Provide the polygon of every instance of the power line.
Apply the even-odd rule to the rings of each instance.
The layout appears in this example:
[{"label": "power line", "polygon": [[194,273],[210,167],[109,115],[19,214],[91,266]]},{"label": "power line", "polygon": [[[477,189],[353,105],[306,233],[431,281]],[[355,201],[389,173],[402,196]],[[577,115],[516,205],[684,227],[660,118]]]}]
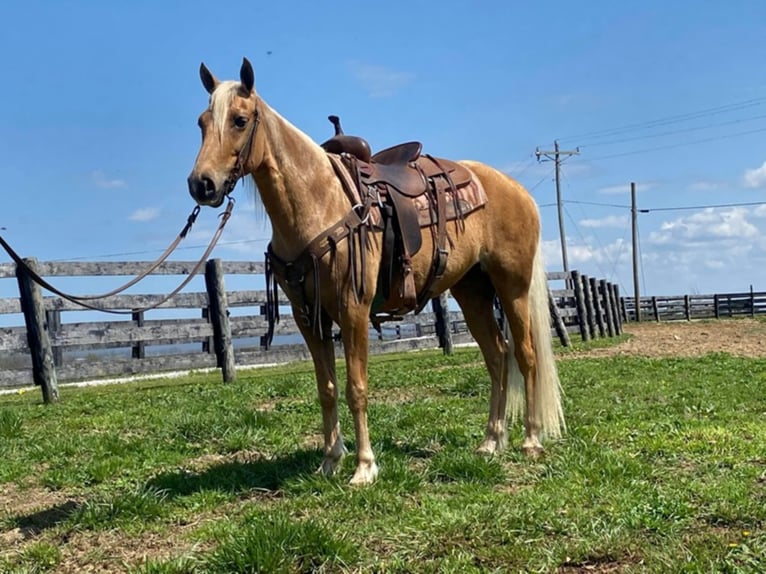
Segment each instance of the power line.
[{"label": "power line", "polygon": [[580,140],[611,136],[626,132],[647,129],[691,120],[730,112],[737,111],[751,107],[757,106],[766,101],[766,97],[761,97],[743,101],[705,109],[693,112],[668,116],[652,120],[630,124],[619,127],[604,129],[572,135],[560,139],[565,140],[577,139]]},{"label": "power line", "polygon": [[[149,255],[159,253],[164,249],[153,249],[147,250],[106,254],[71,257],[64,259],[56,259],[50,260],[55,262],[70,261],[89,260],[93,259],[132,256],[139,255]],[[217,246],[230,246],[250,243],[254,243],[265,240],[265,237],[260,239],[242,240],[223,242],[219,242]],[[175,251],[179,251],[197,249],[205,249],[207,245],[178,246]]]},{"label": "power line", "polygon": [[618,144],[633,141],[663,137],[677,134],[703,130],[742,123],[766,118],[766,114],[739,119],[686,128],[646,135],[629,137],[615,140],[600,141],[593,143],[580,146],[589,148],[601,146]]},{"label": "power line", "polygon": [[714,204],[691,206],[685,206],[667,207],[640,209],[639,212],[644,213],[663,211],[672,211],[695,210],[713,208],[745,207],[766,205],[766,201],[762,201],[760,202],[728,203],[729,204]]},{"label": "power line", "polygon": [[[715,204],[709,204],[686,206],[658,207],[656,208],[643,208],[639,209],[639,213],[645,213],[661,211],[674,211],[695,210],[713,208],[746,207],[766,205],[766,201],[748,202],[737,203]],[[603,207],[608,207],[622,209],[631,209],[631,207],[626,205],[585,201],[571,200],[564,200],[564,203],[588,205]],[[545,207],[551,206],[556,204],[546,204]]]},{"label": "power line", "polygon": [[564,203],[587,205],[606,207],[619,208],[630,209],[630,206],[617,204],[606,203],[586,201],[572,200],[564,200]]},{"label": "power line", "polygon": [[766,131],[766,127],[756,129],[738,132],[712,137],[671,144],[649,148],[640,149],[597,157],[589,158],[589,161],[594,161],[610,159],[664,150],[671,149],[726,139],[759,133]]},{"label": "power line", "polygon": [[528,189],[529,192],[533,191],[546,180],[551,176],[551,172],[549,172],[541,178],[538,182]]},{"label": "power line", "polygon": [[[601,241],[599,236],[594,230],[593,235],[608,264],[611,263],[612,270],[611,274],[605,274],[600,265],[596,263],[601,272],[611,278],[616,277],[620,283],[620,287],[624,290],[624,286],[619,279],[617,272],[617,265],[623,249],[624,251],[624,245],[621,244],[620,251],[614,260],[610,261],[608,250]],[[574,200],[564,202],[578,205],[583,216],[587,216],[587,215],[580,205],[587,203]],[[590,248],[590,246],[584,235],[580,230],[576,222],[572,221],[584,243]],[[563,172],[565,183],[570,194],[573,194],[572,187],[569,180]],[[566,210],[567,215],[572,219],[572,217],[568,210]]]}]

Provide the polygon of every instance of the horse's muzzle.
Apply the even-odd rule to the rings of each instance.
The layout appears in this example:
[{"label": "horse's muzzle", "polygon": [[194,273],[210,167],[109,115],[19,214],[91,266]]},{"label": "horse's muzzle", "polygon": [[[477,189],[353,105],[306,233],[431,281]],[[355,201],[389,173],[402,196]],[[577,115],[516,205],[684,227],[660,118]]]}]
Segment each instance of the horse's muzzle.
[{"label": "horse's muzzle", "polygon": [[224,195],[222,191],[218,189],[213,179],[204,175],[199,176],[192,174],[187,179],[190,194],[195,201],[199,204],[208,206],[217,207],[223,203]]}]

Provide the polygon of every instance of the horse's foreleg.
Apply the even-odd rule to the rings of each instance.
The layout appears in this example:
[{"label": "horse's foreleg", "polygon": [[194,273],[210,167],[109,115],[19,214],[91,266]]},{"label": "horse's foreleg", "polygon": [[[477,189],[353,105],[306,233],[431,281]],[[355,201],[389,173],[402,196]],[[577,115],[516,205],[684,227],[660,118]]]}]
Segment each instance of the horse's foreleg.
[{"label": "horse's foreleg", "polygon": [[322,312],[322,337],[316,328],[304,325],[299,314],[295,313],[296,321],[309,349],[313,360],[317,384],[318,396],[322,411],[324,444],[323,450],[324,458],[318,472],[330,476],[339,468],[342,459],[347,452],[343,440],[338,419],[337,399],[338,395],[334,348],[331,332],[332,326],[332,321],[326,313]]},{"label": "horse's foreleg", "polygon": [[342,319],[341,331],[345,352],[347,372],[346,398],[354,420],[357,451],[357,466],[350,483],[356,485],[370,484],[377,478],[378,470],[370,443],[367,420],[368,391],[367,387],[368,345],[368,313],[360,307],[347,310]]}]

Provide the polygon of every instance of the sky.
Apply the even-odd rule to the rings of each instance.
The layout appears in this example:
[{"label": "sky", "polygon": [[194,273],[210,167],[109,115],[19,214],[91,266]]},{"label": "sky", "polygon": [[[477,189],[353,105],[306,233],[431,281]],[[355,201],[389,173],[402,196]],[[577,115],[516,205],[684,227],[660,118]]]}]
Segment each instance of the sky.
[{"label": "sky", "polygon": [[[45,260],[153,260],[174,239],[193,205],[185,184],[199,147],[198,117],[208,102],[197,72],[201,60],[221,79],[236,79],[243,55],[254,63],[257,92],[276,110],[319,143],[333,134],[327,114],[340,114],[346,132],[366,136],[374,151],[410,139],[422,140],[426,152],[448,159],[478,159],[512,175],[528,188],[540,206],[548,271],[562,269],[553,163],[536,161],[535,150],[551,150],[555,139],[565,151],[580,150],[561,164],[564,223],[570,268],[618,283],[623,294],[632,294],[630,182],[637,187],[639,242],[641,294],[665,295],[766,290],[766,5],[763,1],[700,2],[695,0],[562,2],[461,1],[368,3],[134,0],[130,2],[5,0],[0,8],[0,69],[3,75],[0,117],[1,234],[23,255]],[[238,187],[235,214],[213,255],[220,258],[262,260],[270,232],[246,190]],[[207,208],[175,259],[192,260],[200,256],[216,225],[216,212]]]}]

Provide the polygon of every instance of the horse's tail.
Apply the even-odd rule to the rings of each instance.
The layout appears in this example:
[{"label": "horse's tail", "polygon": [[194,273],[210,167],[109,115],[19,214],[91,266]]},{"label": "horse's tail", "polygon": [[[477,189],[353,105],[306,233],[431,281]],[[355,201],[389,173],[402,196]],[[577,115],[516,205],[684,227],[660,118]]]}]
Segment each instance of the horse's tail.
[{"label": "horse's tail", "polygon": [[[530,314],[532,334],[536,359],[535,402],[538,417],[544,435],[555,438],[559,437],[566,428],[561,401],[560,384],[553,352],[550,319],[549,294],[547,279],[542,256],[542,243],[540,239],[535,256],[529,295]],[[509,388],[510,392],[509,403],[513,422],[523,413],[525,386],[514,353],[510,351],[508,355]],[[508,334],[509,341],[513,342]]]}]

